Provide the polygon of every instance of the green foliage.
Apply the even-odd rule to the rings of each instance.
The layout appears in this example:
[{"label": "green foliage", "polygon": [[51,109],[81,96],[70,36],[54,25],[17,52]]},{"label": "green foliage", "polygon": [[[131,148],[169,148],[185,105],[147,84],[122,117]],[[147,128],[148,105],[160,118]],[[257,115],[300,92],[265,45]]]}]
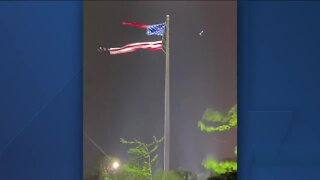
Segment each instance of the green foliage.
[{"label": "green foliage", "polygon": [[[228,112],[226,115],[224,115],[218,111],[211,109],[206,109],[204,113],[201,121],[198,121],[198,126],[202,132],[220,132],[225,131],[237,126],[237,105],[234,105]],[[212,158],[208,158],[203,162],[203,166],[207,169],[208,169],[217,174],[223,174],[234,171],[237,171],[237,162],[235,161],[217,161]],[[236,156],[237,154],[237,146],[236,145],[234,152]],[[210,123],[213,125],[208,125],[204,122]]]},{"label": "green foliage", "polygon": [[153,180],[184,180],[177,172],[171,171],[163,172],[165,171],[160,171],[158,172],[154,175]]},{"label": "green foliage", "polygon": [[193,174],[189,172],[177,171],[166,171],[160,170],[154,173],[155,174],[151,177],[148,177],[135,174],[129,173],[124,170],[121,171],[111,176],[111,178],[105,180],[152,180],[150,179],[155,180],[196,180],[196,176]]},{"label": "green foliage", "polygon": [[217,174],[224,174],[228,172],[237,171],[237,162],[233,161],[221,161],[219,162],[211,158],[207,158],[204,162],[203,164],[206,169],[210,169],[211,170]]},{"label": "green foliage", "polygon": [[105,175],[104,180],[112,180],[110,176],[106,176]]},{"label": "green foliage", "polygon": [[120,170],[120,171],[111,175],[110,176],[110,180],[150,180],[150,178],[136,174],[134,174],[127,172],[123,169]]},{"label": "green foliage", "polygon": [[206,179],[209,180],[237,180],[237,171],[231,171],[233,172],[228,172],[224,174],[221,174],[217,176],[212,176]]},{"label": "green foliage", "polygon": [[153,167],[157,161],[159,155],[155,154],[155,153],[164,139],[165,138],[158,139],[155,137],[153,137],[153,142],[152,142],[148,144],[135,139],[131,141],[126,140],[122,138],[121,137],[120,142],[123,144],[127,144],[132,146],[134,146],[129,148],[128,153],[130,156],[129,162],[128,163],[123,165],[122,169],[124,173],[130,176],[130,180],[136,178],[139,180],[143,180],[145,179],[147,180],[152,179],[153,171]]},{"label": "green foliage", "polygon": [[190,172],[186,171],[159,171],[153,176],[153,180],[196,180],[196,176]]},{"label": "green foliage", "polygon": [[[208,132],[225,131],[230,129],[233,127],[237,126],[237,105],[236,105],[232,107],[226,115],[224,115],[218,111],[211,109],[206,109],[203,116],[201,121],[198,121],[198,127],[199,127],[201,131]],[[212,123],[212,125],[206,125],[206,123],[204,122]]]}]

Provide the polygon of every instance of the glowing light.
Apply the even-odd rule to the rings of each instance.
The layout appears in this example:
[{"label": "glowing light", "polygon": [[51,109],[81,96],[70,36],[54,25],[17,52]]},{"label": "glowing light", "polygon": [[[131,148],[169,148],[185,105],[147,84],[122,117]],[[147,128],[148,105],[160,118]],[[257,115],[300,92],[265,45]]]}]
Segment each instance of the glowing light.
[{"label": "glowing light", "polygon": [[117,169],[120,167],[120,163],[118,161],[114,161],[112,164],[112,168],[116,170]]}]

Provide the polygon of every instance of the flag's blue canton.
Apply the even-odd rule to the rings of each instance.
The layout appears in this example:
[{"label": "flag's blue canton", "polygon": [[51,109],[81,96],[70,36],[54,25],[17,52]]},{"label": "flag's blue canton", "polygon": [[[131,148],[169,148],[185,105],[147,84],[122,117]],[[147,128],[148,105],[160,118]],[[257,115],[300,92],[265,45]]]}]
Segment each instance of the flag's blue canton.
[{"label": "flag's blue canton", "polygon": [[162,24],[149,25],[149,28],[148,26],[146,34],[149,35],[155,35],[162,36],[164,35],[165,27],[165,23],[160,23]]}]

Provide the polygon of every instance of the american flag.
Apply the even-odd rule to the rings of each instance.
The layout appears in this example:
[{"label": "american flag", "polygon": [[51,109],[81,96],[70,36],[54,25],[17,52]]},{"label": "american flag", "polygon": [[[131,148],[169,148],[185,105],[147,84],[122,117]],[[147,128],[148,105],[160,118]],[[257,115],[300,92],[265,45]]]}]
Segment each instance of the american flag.
[{"label": "american flag", "polygon": [[165,23],[161,23],[161,24],[150,25],[148,26],[146,34],[149,35],[154,35],[163,36],[165,32]]},{"label": "american flag", "polygon": [[163,35],[165,31],[165,23],[150,25],[142,24],[134,22],[130,22],[126,21],[121,24],[133,26],[141,28],[146,29],[146,34],[149,35],[154,35],[163,36]]},{"label": "american flag", "polygon": [[110,48],[109,51],[111,55],[121,54],[126,53],[133,52],[139,49],[156,50],[161,50],[162,48],[162,41],[157,41],[153,42],[143,42],[128,44],[124,46],[115,48]]},{"label": "american flag", "polygon": [[[140,49],[153,50],[153,51],[162,49],[162,40],[159,41],[148,42],[144,42],[132,43],[121,47],[111,48],[108,49],[111,55],[121,54],[126,53],[133,52]],[[132,22],[124,22],[121,24],[133,26],[141,28],[146,29],[146,34],[148,35],[152,35],[163,36],[165,33],[165,23],[149,25]]]}]

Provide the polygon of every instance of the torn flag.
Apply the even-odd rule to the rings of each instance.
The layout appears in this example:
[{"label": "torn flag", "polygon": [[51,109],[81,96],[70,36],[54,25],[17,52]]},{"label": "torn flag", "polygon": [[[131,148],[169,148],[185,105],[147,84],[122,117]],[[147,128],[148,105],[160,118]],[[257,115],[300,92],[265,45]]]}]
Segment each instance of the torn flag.
[{"label": "torn flag", "polygon": [[[120,47],[113,48],[109,48],[108,51],[109,51],[111,55],[123,54],[126,53],[133,52],[139,49],[153,50],[153,51],[157,50],[161,50],[163,48],[162,45],[162,40],[159,41],[149,42],[141,42],[128,44],[124,46]],[[149,35],[154,35],[163,36],[165,33],[165,23],[150,25],[143,24],[132,22],[123,22],[122,24],[133,26],[141,28],[146,29],[146,34]]]},{"label": "torn flag", "polygon": [[156,50],[161,50],[162,48],[162,41],[157,41],[153,42],[143,42],[128,44],[122,47],[112,48],[110,48],[108,49],[111,55],[121,54],[126,53],[133,52],[139,49]]},{"label": "torn flag", "polygon": [[126,22],[128,21],[124,22],[121,24],[133,26],[141,28],[146,29],[146,34],[149,35],[154,35],[163,36],[165,31],[165,23],[149,25],[143,24],[132,22]]}]

